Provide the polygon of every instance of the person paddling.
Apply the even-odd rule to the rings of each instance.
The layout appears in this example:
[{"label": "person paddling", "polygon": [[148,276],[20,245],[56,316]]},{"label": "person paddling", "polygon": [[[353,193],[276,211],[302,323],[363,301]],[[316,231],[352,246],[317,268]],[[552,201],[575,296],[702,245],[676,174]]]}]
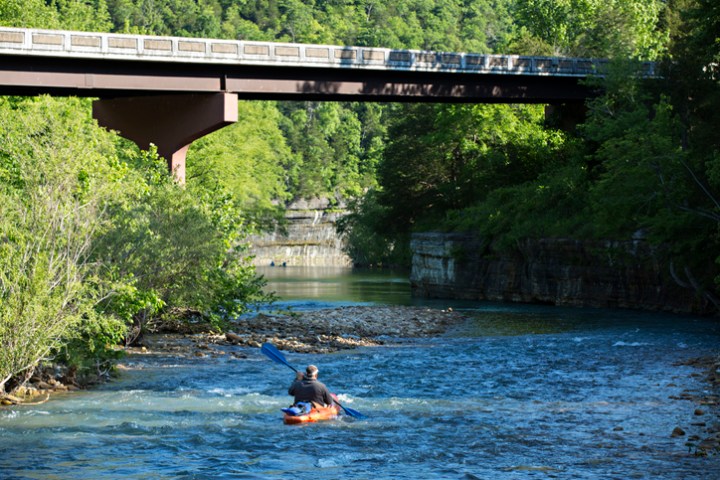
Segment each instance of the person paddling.
[{"label": "person paddling", "polygon": [[[271,343],[264,343],[261,347],[261,352],[274,362],[284,365],[296,372],[296,381],[293,385],[305,377],[304,375],[288,362],[282,353]],[[354,418],[361,419],[367,418],[365,415],[351,408],[341,405],[335,396],[331,394],[334,401],[334,405],[340,408],[348,415]],[[291,409],[281,409],[290,415],[299,415],[297,413],[287,411]],[[317,367],[314,367],[314,376],[317,377]],[[293,395],[292,391],[288,392]],[[292,390],[292,385],[289,389]],[[286,421],[288,417],[286,414]]]},{"label": "person paddling", "polygon": [[316,379],[320,370],[314,365],[309,365],[304,373],[297,371],[295,380],[289,388],[288,393],[294,397],[294,402],[293,406],[286,410],[292,410],[296,415],[308,412],[313,406],[318,407],[329,406],[333,406],[333,398],[327,387],[321,382]]}]

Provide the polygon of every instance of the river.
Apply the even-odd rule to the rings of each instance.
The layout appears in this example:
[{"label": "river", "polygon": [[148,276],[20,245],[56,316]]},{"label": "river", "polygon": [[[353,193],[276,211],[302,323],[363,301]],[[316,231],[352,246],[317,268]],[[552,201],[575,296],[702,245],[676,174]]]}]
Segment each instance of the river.
[{"label": "river", "polygon": [[[120,378],[91,390],[56,396],[44,405],[0,410],[0,479],[213,479],[217,478],[486,479],[568,478],[577,479],[720,479],[720,455],[698,458],[686,444],[690,435],[701,435],[705,427],[692,424],[718,422],[717,411],[694,416],[695,403],[677,398],[685,391],[700,392],[708,388],[690,367],[675,365],[694,357],[717,353],[720,337],[718,322],[699,318],[605,310],[590,310],[484,303],[431,302],[435,305],[463,309],[471,320],[440,337],[420,340],[389,339],[386,346],[319,355],[287,354],[288,361],[299,367],[312,363],[319,365],[321,379],[340,395],[342,402],[368,416],[366,420],[347,418],[321,424],[286,426],[281,423],[280,408],[288,405],[287,387],[293,372],[266,359],[257,349],[222,346],[246,354],[245,360],[226,355],[191,358],[144,355],[128,357]],[[264,273],[281,296],[281,306],[303,309],[362,304],[413,304],[407,282],[402,275],[274,268]],[[688,432],[684,437],[670,438],[678,425]]]}]

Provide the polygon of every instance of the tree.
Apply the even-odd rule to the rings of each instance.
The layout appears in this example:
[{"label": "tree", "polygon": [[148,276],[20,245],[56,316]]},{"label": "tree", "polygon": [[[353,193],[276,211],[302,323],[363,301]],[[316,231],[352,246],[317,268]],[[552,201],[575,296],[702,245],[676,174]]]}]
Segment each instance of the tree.
[{"label": "tree", "polygon": [[485,198],[488,192],[503,186],[519,184],[532,179],[557,161],[557,152],[563,142],[563,135],[542,129],[544,119],[542,110],[535,106],[499,105],[429,105],[404,106],[396,114],[396,122],[391,125],[383,163],[378,167],[379,183],[382,188],[379,198],[380,203],[389,209],[388,228],[408,231],[420,218],[441,220],[446,211],[470,205]]},{"label": "tree", "polygon": [[[687,285],[720,308],[720,276],[710,257],[713,251],[718,251],[717,236],[720,225],[720,145],[715,126],[720,120],[720,42],[720,6],[715,2],[704,0],[680,0],[671,3],[668,21],[672,37],[670,49],[671,55],[664,68],[673,111],[679,124],[677,146],[680,150],[676,160],[677,176],[662,180],[665,188],[677,193],[672,198],[673,213],[687,219],[685,225],[678,225],[673,214],[666,224],[676,227],[667,229],[664,235],[687,240],[676,244],[674,272],[679,283]],[[687,225],[692,225],[692,230],[702,229],[702,234],[697,236],[699,244],[692,251],[684,249],[689,238]],[[720,257],[714,257],[715,266],[720,265]],[[677,179],[679,187],[667,181]],[[712,276],[715,284],[712,289]]]},{"label": "tree", "polygon": [[70,30],[89,31],[109,31],[112,26],[107,4],[105,0],[53,0],[52,4],[58,11],[60,23],[64,29]]},{"label": "tree", "polygon": [[4,26],[28,28],[59,28],[59,23],[57,11],[42,0],[2,0],[0,3],[0,25]]},{"label": "tree", "polygon": [[283,118],[273,102],[240,102],[238,122],[203,138],[193,144],[188,155],[188,179],[191,184],[197,183],[210,190],[220,187],[231,192],[249,227],[270,228],[282,214],[285,201],[289,199],[286,187],[286,172],[290,170],[294,158],[279,127]]},{"label": "tree", "polygon": [[[283,124],[283,129],[289,145],[296,155],[296,162],[293,167],[295,174],[289,176],[289,192],[296,198],[310,198],[318,196],[327,196],[333,199],[347,198],[359,194],[373,182],[372,164],[377,154],[377,150],[371,151],[366,149],[378,149],[379,136],[377,127],[364,132],[355,107],[349,104],[331,103],[306,102],[281,104],[286,120]],[[380,115],[376,110],[372,115]]]},{"label": "tree", "polygon": [[[145,152],[98,126],[90,117],[90,100],[41,98],[0,98],[0,305],[0,390],[13,378],[22,383],[22,376],[52,356],[81,368],[105,370],[116,355],[113,345],[125,338],[129,341],[159,315],[191,312],[220,326],[223,320],[242,313],[254,302],[268,299],[262,292],[262,282],[247,261],[243,240],[245,220],[230,192],[219,185],[205,187],[196,183],[181,187],[172,180],[163,161],[155,151]],[[137,332],[127,335],[128,325],[132,324]]]},{"label": "tree", "polygon": [[664,5],[660,0],[613,0],[609,1],[591,0],[520,0],[516,3],[515,12],[517,22],[546,44],[552,46],[553,55],[597,57],[602,58],[632,58],[654,60],[661,54],[667,38],[659,27]]},{"label": "tree", "polygon": [[[2,212],[0,216],[0,393],[11,378],[21,374],[28,377],[37,365],[59,351],[69,339],[80,335],[94,317],[93,308],[97,299],[97,290],[92,288],[95,266],[89,259],[94,236],[107,220],[102,206],[112,192],[102,178],[113,177],[113,168],[103,157],[112,152],[112,142],[107,134],[93,130],[86,116],[74,115],[81,103],[78,99],[65,102],[46,99],[19,101],[7,98],[0,101],[0,208]],[[124,333],[124,326],[111,319],[96,322],[95,328],[98,335],[112,336],[111,332]]]}]

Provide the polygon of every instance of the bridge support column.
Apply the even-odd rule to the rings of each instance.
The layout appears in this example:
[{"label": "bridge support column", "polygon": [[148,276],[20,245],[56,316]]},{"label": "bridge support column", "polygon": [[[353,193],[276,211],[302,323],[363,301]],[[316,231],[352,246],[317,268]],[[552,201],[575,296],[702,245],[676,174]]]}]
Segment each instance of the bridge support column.
[{"label": "bridge support column", "polygon": [[118,131],[120,135],[134,142],[142,149],[148,149],[151,143],[156,145],[159,154],[167,160],[169,168],[179,183],[185,183],[185,161],[188,148],[193,141],[238,120],[238,94],[222,93],[211,94],[188,94],[127,97],[97,100],[93,102],[93,116],[101,126]]},{"label": "bridge support column", "polygon": [[577,125],[584,122],[587,114],[587,108],[583,102],[570,102],[564,103],[546,105],[545,110],[545,119],[547,124],[552,127],[568,132],[575,132]]}]

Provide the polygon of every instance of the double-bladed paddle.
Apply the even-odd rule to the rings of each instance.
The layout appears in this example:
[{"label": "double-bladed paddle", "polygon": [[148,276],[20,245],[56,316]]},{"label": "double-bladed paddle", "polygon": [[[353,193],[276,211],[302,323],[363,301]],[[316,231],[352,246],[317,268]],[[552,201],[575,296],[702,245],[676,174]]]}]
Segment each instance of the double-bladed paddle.
[{"label": "double-bladed paddle", "polygon": [[[298,372],[298,370],[286,360],[283,354],[271,343],[264,343],[261,348],[261,352],[273,361],[284,365],[296,372]],[[365,415],[353,409],[346,407],[335,401],[335,403],[343,409],[345,413],[352,417],[360,419],[368,418]]]}]

